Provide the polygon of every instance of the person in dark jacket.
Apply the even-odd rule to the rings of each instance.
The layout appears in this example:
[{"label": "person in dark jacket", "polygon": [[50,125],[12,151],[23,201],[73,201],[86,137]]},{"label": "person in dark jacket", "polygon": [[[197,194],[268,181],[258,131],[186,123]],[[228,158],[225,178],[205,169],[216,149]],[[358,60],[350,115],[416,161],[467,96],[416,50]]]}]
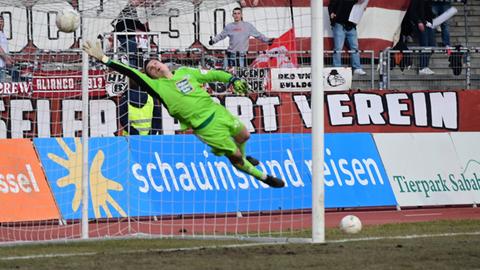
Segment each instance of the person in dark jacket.
[{"label": "person in dark jacket", "polygon": [[[415,31],[419,40],[419,45],[423,47],[434,47],[436,46],[434,33],[434,29],[433,29],[427,25],[431,24],[434,16],[432,10],[432,0],[411,0],[411,2],[408,11],[410,21],[413,23]],[[419,74],[424,75],[431,75],[435,73],[429,68],[429,64],[431,53],[420,53],[419,62]]]},{"label": "person in dark jacket", "polygon": [[[141,1],[137,0],[129,0],[129,1],[123,10],[119,14],[118,16],[112,23],[115,32],[135,33],[137,31],[145,32],[146,28],[144,24],[139,20],[138,15],[136,8],[140,5]],[[127,53],[128,57],[128,62],[130,66],[137,68],[141,67],[141,58],[138,54],[138,48],[136,39],[136,35],[124,35],[118,34],[117,38],[121,48]]]},{"label": "person in dark jacket", "polygon": [[358,38],[355,23],[349,21],[350,14],[353,7],[357,3],[361,4],[365,0],[331,0],[328,7],[329,14],[332,27],[334,43],[333,66],[336,67],[341,67],[341,53],[346,39],[347,41],[349,49],[354,51],[351,55],[352,67],[354,71],[354,74],[360,75],[364,75],[367,73],[361,67],[358,42]]},{"label": "person in dark jacket", "polygon": [[[433,13],[435,17],[439,16],[451,8],[451,0],[437,0],[432,2]],[[450,46],[450,40],[449,25],[448,20],[443,23],[442,23],[440,27],[441,31],[442,46]]]}]

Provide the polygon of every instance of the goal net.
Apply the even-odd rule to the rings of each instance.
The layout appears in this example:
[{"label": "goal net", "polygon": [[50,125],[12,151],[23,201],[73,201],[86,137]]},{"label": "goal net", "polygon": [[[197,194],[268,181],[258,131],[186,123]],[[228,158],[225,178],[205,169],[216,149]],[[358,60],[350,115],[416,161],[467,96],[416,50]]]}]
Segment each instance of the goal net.
[{"label": "goal net", "polygon": [[[82,224],[88,224],[88,238],[133,236],[260,237],[299,237],[299,231],[311,229],[312,188],[310,82],[310,1],[266,0],[68,0],[0,0],[0,13],[3,19],[3,32],[0,36],[0,45],[5,52],[0,63],[0,139],[2,152],[0,159],[0,242],[68,239],[82,238]],[[173,70],[181,66],[210,70],[224,70],[248,81],[252,92],[245,96],[235,95],[226,83],[210,83],[203,85],[214,100],[220,103],[240,119],[251,134],[245,151],[260,161],[258,170],[285,180],[285,188],[273,189],[233,167],[225,156],[218,157],[190,131],[183,131],[180,123],[169,115],[167,109],[158,97],[149,96],[132,81],[91,58],[88,63],[82,61],[81,45],[86,41],[99,41],[108,57],[140,69],[149,58],[159,58]],[[241,35],[234,26],[223,40],[221,33],[234,19],[233,11],[240,6],[243,20],[258,30],[248,41],[248,48],[234,53],[229,42]],[[79,29],[71,33],[60,32],[55,22],[63,9],[76,9],[81,17]],[[82,99],[82,66],[88,64],[88,82],[83,91],[89,91]],[[82,201],[82,174],[87,171],[88,199]],[[88,151],[83,148],[86,133],[88,138]],[[134,119],[134,114],[140,114],[144,119]],[[88,114],[81,110],[88,103]],[[82,160],[88,153],[88,163]]]}]

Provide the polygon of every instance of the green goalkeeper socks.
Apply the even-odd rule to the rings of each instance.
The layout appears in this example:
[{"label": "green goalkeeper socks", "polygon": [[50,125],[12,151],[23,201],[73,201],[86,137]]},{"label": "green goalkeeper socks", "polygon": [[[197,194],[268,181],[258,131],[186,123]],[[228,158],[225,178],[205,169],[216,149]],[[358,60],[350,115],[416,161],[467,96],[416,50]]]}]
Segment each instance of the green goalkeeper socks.
[{"label": "green goalkeeper socks", "polygon": [[236,168],[246,173],[255,177],[256,179],[261,180],[265,180],[267,176],[267,175],[262,172],[259,170],[249,162],[246,158],[245,152],[246,146],[246,142],[240,144],[236,143],[238,148],[240,151],[242,155],[243,159],[243,165],[235,164],[234,165]]},{"label": "green goalkeeper socks", "polygon": [[234,164],[235,167],[240,170],[246,173],[255,177],[256,179],[261,180],[265,180],[267,176],[267,175],[262,172],[255,167],[244,157],[243,160],[243,165],[238,164]]},{"label": "green goalkeeper socks", "polygon": [[246,142],[240,144],[238,143],[236,143],[237,146],[241,152],[243,158],[244,157],[245,157]]}]

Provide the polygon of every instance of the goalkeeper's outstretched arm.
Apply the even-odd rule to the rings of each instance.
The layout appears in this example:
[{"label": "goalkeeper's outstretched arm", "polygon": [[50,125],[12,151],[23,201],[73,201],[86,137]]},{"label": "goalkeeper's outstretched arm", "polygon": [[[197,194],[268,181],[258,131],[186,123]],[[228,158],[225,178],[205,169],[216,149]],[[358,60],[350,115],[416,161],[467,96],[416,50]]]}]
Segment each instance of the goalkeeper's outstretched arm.
[{"label": "goalkeeper's outstretched arm", "polygon": [[[125,65],[116,61],[112,60],[104,54],[98,41],[95,45],[88,41],[82,47],[85,52],[99,61],[118,72],[127,76],[135,81],[138,85],[152,96],[158,96],[161,98],[160,94],[155,91],[155,80],[138,70]],[[222,71],[208,71],[205,75],[198,71],[195,75],[200,82],[216,81],[227,82],[232,85],[235,93],[241,95],[247,94],[249,89],[248,83],[243,79],[237,78],[226,72]]]},{"label": "goalkeeper's outstretched arm", "polygon": [[249,90],[249,86],[246,80],[236,77],[229,73],[225,71],[221,70],[202,70],[194,68],[188,68],[188,73],[195,77],[199,83],[222,82],[232,86],[235,93],[239,95],[243,95],[247,94]]},{"label": "goalkeeper's outstretched arm", "polygon": [[93,44],[88,41],[81,47],[87,54],[101,62],[107,66],[120,73],[127,76],[133,80],[143,89],[149,94],[153,96],[158,96],[154,89],[154,80],[145,74],[138,70],[125,65],[121,63],[111,59],[105,55],[101,47],[99,42]]}]

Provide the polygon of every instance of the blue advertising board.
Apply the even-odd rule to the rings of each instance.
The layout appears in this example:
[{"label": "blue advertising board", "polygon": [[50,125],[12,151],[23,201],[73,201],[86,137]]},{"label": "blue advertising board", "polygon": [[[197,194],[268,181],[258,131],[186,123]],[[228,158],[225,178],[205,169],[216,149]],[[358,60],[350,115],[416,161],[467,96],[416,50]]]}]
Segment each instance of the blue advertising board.
[{"label": "blue advertising board", "polygon": [[[273,189],[234,168],[225,157],[215,157],[208,148],[193,135],[138,136],[105,138],[92,138],[89,142],[89,159],[90,193],[89,218],[139,216],[247,211],[263,211],[311,208],[311,134],[254,134],[247,145],[247,153],[262,161],[258,168],[267,174],[272,174],[286,181],[285,189]],[[377,150],[370,134],[357,133],[353,134],[327,134],[325,138],[325,202],[327,208],[346,207],[397,205]],[[79,139],[51,139],[34,139],[38,152],[57,202],[64,218],[80,218],[79,190],[81,161],[78,155]]]},{"label": "blue advertising board", "polygon": [[[124,137],[114,137],[110,138],[90,138],[89,143],[89,218],[112,217],[127,217],[127,205],[128,191],[125,187],[128,177],[128,146]],[[35,138],[34,144],[45,172],[48,181],[58,206],[64,219],[77,219],[81,217],[81,203],[82,163],[82,141],[78,138]]]},{"label": "blue advertising board", "polygon": [[343,207],[380,206],[396,205],[396,201],[381,159],[372,136],[370,133],[339,133],[335,134],[326,134],[325,139],[324,167],[325,179],[325,205],[330,208]]}]

